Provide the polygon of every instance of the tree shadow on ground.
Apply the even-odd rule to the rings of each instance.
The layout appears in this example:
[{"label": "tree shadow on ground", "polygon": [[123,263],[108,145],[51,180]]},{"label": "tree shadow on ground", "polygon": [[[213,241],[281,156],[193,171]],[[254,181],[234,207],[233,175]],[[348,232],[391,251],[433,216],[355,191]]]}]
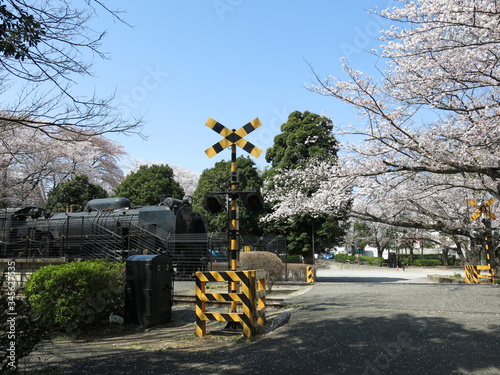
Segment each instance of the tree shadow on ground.
[{"label": "tree shadow on ground", "polygon": [[[289,324],[269,334],[230,347],[210,352],[203,351],[189,352],[172,348],[160,351],[132,350],[120,350],[109,347],[92,347],[81,353],[77,343],[61,348],[54,346],[52,352],[46,351],[36,370],[30,373],[78,374],[269,374],[389,374],[500,374],[500,326],[496,323],[489,324],[486,329],[467,329],[466,324],[444,317],[392,312],[366,311],[347,317],[349,306],[317,303],[306,307],[292,317]],[[204,339],[197,339],[202,347]],[[466,323],[471,316],[463,318]]]}]

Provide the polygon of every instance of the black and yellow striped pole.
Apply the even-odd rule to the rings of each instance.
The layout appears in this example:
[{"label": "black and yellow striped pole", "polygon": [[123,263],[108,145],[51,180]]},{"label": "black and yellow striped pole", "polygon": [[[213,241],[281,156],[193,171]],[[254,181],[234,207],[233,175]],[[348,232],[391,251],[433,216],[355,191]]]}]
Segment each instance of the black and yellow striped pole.
[{"label": "black and yellow striped pole", "polygon": [[[231,175],[229,200],[230,208],[228,215],[229,258],[229,271],[236,271],[238,266],[238,254],[239,246],[238,242],[239,226],[238,195],[238,181],[236,155],[236,146],[234,143],[231,148]],[[238,293],[238,284],[232,281],[229,285],[229,293]],[[239,323],[229,322],[227,328],[237,328]],[[236,302],[231,302],[231,311],[236,312],[237,308]]]},{"label": "black and yellow striped pole", "polygon": [[493,247],[492,238],[492,230],[491,221],[490,219],[485,217],[482,221],[483,221],[483,232],[484,236],[483,241],[485,249],[486,259],[486,263],[493,269],[495,268],[496,264],[493,252],[492,251]]},{"label": "black and yellow striped pole", "polygon": [[[263,151],[243,138],[251,132],[262,125],[258,118],[254,119],[237,130],[231,130],[211,118],[204,124],[224,137],[224,138],[205,151],[206,155],[210,158],[214,156],[231,145],[231,168],[230,189],[227,193],[229,197],[228,223],[229,261],[228,269],[235,272],[238,268],[238,260],[239,246],[238,242],[239,230],[239,221],[238,196],[240,192],[238,188],[238,175],[237,168],[236,145],[255,157],[259,157]],[[238,286],[237,282],[230,281],[228,288],[229,293],[238,293]],[[229,322],[226,328],[231,329],[239,328],[239,323],[235,322]],[[236,312],[237,306],[237,302],[231,302],[231,311]]]},{"label": "black and yellow striped pole", "polygon": [[231,170],[230,191],[229,197],[230,197],[229,203],[230,207],[228,219],[228,224],[229,248],[230,252],[229,257],[229,270],[233,271],[237,271],[237,262],[238,258],[237,255],[239,247],[238,244],[239,220],[238,199],[238,181],[236,155],[236,145],[233,143],[231,150],[231,162],[230,166]]}]

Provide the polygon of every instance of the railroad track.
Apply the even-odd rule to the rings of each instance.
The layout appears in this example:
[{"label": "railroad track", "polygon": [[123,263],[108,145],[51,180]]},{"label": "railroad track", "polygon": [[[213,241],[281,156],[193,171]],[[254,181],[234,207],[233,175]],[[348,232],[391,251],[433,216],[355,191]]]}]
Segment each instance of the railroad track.
[{"label": "railroad track", "polygon": [[[192,295],[175,294],[173,297],[173,303],[189,303],[196,304],[196,296]],[[286,306],[283,299],[281,298],[270,297],[266,297],[266,307],[282,307]],[[208,301],[205,303],[215,305],[229,305],[232,301]]]}]

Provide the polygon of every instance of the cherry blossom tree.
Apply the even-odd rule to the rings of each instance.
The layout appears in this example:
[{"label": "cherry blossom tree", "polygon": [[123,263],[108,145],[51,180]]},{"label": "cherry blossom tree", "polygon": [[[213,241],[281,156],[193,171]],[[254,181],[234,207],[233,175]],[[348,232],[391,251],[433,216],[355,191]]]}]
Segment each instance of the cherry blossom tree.
[{"label": "cherry blossom tree", "polygon": [[498,55],[500,47],[500,31],[496,26],[500,16],[500,8],[495,1],[466,1],[446,0],[432,1],[421,0],[417,1],[402,1],[405,7],[382,11],[381,15],[395,22],[404,24],[400,27],[395,26],[385,31],[383,39],[386,43],[379,57],[388,60],[388,69],[379,82],[344,63],[344,67],[350,81],[340,81],[331,76],[310,89],[319,93],[335,97],[353,105],[370,126],[366,128],[348,129],[349,134],[362,135],[367,143],[350,145],[350,149],[356,157],[353,162],[371,175],[399,172],[428,173],[448,175],[471,174],[482,179],[484,191],[498,196],[497,180],[499,176],[500,130],[498,126],[500,69],[498,65]]},{"label": "cherry blossom tree", "polygon": [[[339,244],[345,234],[347,209],[350,201],[349,193],[350,184],[337,185],[335,181],[330,182],[329,173],[337,175],[336,168],[338,142],[332,133],[332,122],[329,118],[307,111],[294,111],[289,115],[287,120],[281,127],[282,132],[274,138],[274,145],[266,151],[266,159],[273,166],[264,173],[265,183],[263,191],[265,199],[272,211],[262,219],[266,224],[266,231],[286,234],[288,253],[302,255],[306,263],[314,263],[314,255]],[[337,188],[345,190],[337,193]]]},{"label": "cherry blossom tree", "polygon": [[59,184],[78,175],[84,175],[88,177],[90,182],[100,186],[111,193],[124,178],[120,163],[127,155],[121,146],[100,136],[95,136],[79,142],[69,142],[50,137],[36,129],[6,125],[0,132],[0,170],[1,176],[0,183],[3,205],[22,204],[30,204],[35,203],[41,205],[45,204],[47,192]]},{"label": "cherry blossom tree", "polygon": [[88,175],[92,183],[96,183],[110,191],[124,178],[116,163],[124,153],[119,146],[103,138],[104,134],[117,133],[140,134],[141,119],[122,118],[112,104],[112,96],[106,97],[77,90],[77,82],[81,79],[92,75],[91,68],[95,59],[108,57],[100,50],[105,31],[96,29],[94,19],[103,16],[125,23],[120,17],[120,12],[109,8],[100,0],[87,0],[80,2],[65,0],[50,0],[38,2],[27,2],[20,0],[4,0],[0,8],[0,97],[2,101],[0,112],[0,196],[1,204],[23,203],[35,199],[43,205],[46,192],[69,177],[81,174]]},{"label": "cherry blossom tree", "polygon": [[352,237],[350,247],[355,248],[359,246],[363,248],[368,245],[374,246],[377,250],[377,257],[383,257],[385,251],[390,250],[391,246],[395,245],[398,240],[398,231],[395,227],[374,221],[356,221],[352,227]]},{"label": "cherry blossom tree", "polygon": [[265,223],[285,219],[289,221],[293,221],[306,216],[318,217],[322,215],[341,216],[349,209],[351,198],[351,186],[346,179],[337,179],[332,177],[339,176],[339,167],[329,161],[321,161],[312,159],[299,168],[277,169],[274,175],[265,181],[263,192],[267,201],[274,202],[271,212],[262,219]]},{"label": "cherry blossom tree", "polygon": [[184,190],[185,194],[192,196],[197,188],[200,175],[188,169],[173,165],[172,167],[174,174],[174,178]]},{"label": "cherry blossom tree", "polygon": [[338,174],[336,165],[326,160],[312,159],[301,163],[300,167],[276,168],[266,177],[262,191],[266,202],[271,206],[271,211],[260,220],[266,224],[267,230],[274,230],[286,234],[289,250],[293,254],[299,254],[303,256],[306,263],[314,263],[313,254],[340,243],[349,225],[347,219],[352,200],[351,185],[344,179],[336,179],[331,177]]},{"label": "cherry blossom tree", "polygon": [[492,196],[499,198],[500,156],[500,128],[498,124],[500,109],[500,67],[498,63],[500,54],[500,5],[494,0],[403,0],[400,7],[377,11],[380,16],[389,20],[394,25],[382,32],[382,45],[380,51],[372,51],[388,65],[380,70],[380,77],[372,77],[357,70],[344,59],[343,66],[348,80],[343,80],[330,76],[309,87],[312,91],[335,98],[352,105],[357,111],[363,125],[355,125],[339,132],[352,137],[351,143],[346,144],[338,176],[354,181],[356,198],[352,213],[356,218],[404,227],[441,232],[442,246],[453,243],[458,252],[468,245],[468,229],[475,224],[470,222],[470,207],[466,202],[472,198],[480,203]]}]

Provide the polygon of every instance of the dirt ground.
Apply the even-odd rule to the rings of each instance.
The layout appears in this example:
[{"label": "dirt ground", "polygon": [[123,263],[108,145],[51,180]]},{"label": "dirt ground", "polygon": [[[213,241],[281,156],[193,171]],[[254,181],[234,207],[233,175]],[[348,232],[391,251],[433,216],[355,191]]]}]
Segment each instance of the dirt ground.
[{"label": "dirt ground", "polygon": [[[93,331],[85,334],[59,335],[54,337],[49,347],[57,347],[78,345],[78,349],[84,351],[86,347],[111,347],[115,349],[163,350],[206,351],[216,350],[226,346],[245,345],[249,341],[244,338],[241,330],[225,330],[227,322],[207,321],[207,335],[202,339],[195,334],[195,326],[196,316],[194,303],[175,303],[172,307],[172,318],[170,322],[146,329],[136,326],[109,324],[104,325]],[[313,285],[298,285],[274,286],[273,290],[269,297],[283,299],[284,307],[266,307],[266,322],[264,326],[259,326],[256,334],[253,339],[257,339],[259,335],[272,331],[283,315],[300,307],[286,305],[286,299],[305,292],[310,289]],[[206,311],[213,312],[229,312],[229,307],[209,306]]]},{"label": "dirt ground", "polygon": [[[195,307],[191,304],[175,304],[172,308],[172,321],[167,323],[145,329],[140,327],[124,325],[115,325],[109,324],[84,335],[59,335],[52,340],[55,345],[78,345],[80,351],[87,346],[94,347],[112,347],[116,349],[163,350],[177,349],[182,350],[211,350],[228,345],[233,345],[240,339],[239,335],[229,334],[225,335],[209,333],[201,342],[195,333]],[[211,332],[214,328],[214,324],[210,324]]]}]

